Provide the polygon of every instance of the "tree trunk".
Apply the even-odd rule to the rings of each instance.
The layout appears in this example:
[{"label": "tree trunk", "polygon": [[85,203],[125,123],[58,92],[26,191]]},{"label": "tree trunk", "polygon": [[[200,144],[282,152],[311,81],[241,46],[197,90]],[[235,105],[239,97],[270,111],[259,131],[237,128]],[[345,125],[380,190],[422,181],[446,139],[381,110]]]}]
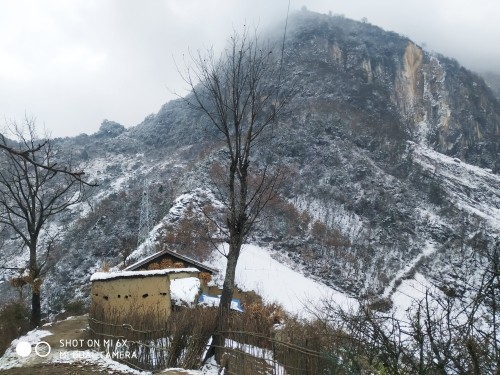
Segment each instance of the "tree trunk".
[{"label": "tree trunk", "polygon": [[32,327],[35,328],[39,326],[40,326],[41,316],[41,305],[40,292],[38,288],[34,286],[32,286],[33,290],[32,291],[31,312],[30,321]]},{"label": "tree trunk", "polygon": [[37,255],[36,251],[37,241],[37,237],[32,236],[31,240],[30,251],[30,262],[29,260],[30,268],[30,284],[32,292],[31,305],[31,311],[30,322],[32,327],[35,328],[40,325],[41,317],[41,302],[40,293],[41,283],[39,279],[39,271],[37,263]]},{"label": "tree trunk", "polygon": [[[279,98],[281,79],[278,77],[278,85],[274,86],[273,76],[276,72],[281,74],[281,63],[279,69],[272,54],[258,42],[257,37],[253,41],[246,29],[242,35],[235,33],[231,39],[231,43],[222,55],[221,59],[215,58],[211,50],[206,58],[200,54],[194,58],[194,68],[187,68],[187,75],[183,77],[192,90],[193,100],[185,99],[189,107],[201,111],[223,137],[227,148],[227,170],[223,169],[227,177],[214,180],[215,188],[226,208],[227,231],[223,230],[225,236],[229,236],[229,248],[226,271],[213,340],[207,358],[215,353],[218,364],[224,347],[226,332],[229,327],[230,310],[235,284],[235,271],[243,242],[263,208],[269,200],[275,188],[274,177],[270,175],[266,164],[263,170],[257,166],[255,179],[249,179],[251,157],[258,142],[272,136],[266,129],[271,131],[277,115],[281,111],[286,100]],[[269,85],[262,82],[273,83]]]},{"label": "tree trunk", "polygon": [[231,244],[230,245],[229,252],[227,258],[227,264],[225,277],[220,301],[215,334],[213,338],[211,350],[207,354],[207,358],[215,354],[217,363],[220,363],[221,357],[223,353],[223,348],[225,344],[226,331],[227,331],[229,327],[228,322],[235,283],[235,276],[237,263],[241,249],[241,241],[238,240]]}]

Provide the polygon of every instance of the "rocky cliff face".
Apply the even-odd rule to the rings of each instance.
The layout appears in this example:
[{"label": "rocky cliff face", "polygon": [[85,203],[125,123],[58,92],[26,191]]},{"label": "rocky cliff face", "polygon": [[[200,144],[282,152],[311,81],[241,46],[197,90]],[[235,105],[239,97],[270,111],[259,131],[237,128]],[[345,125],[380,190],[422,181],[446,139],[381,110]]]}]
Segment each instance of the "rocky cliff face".
[{"label": "rocky cliff face", "polygon": [[[481,78],[460,66],[456,61],[428,53],[408,39],[367,24],[355,22],[338,17],[331,17],[314,14],[299,14],[294,21],[295,29],[291,32],[290,51],[290,64],[304,68],[318,76],[318,81],[311,77],[311,84],[323,87],[336,106],[342,105],[346,111],[370,115],[370,119],[364,119],[364,128],[371,122],[375,132],[378,128],[387,134],[387,127],[392,127],[392,135],[427,145],[440,152],[461,158],[472,163],[498,171],[499,114],[500,105]],[[319,80],[327,80],[328,84],[321,84]]]},{"label": "rocky cliff face", "polygon": [[[438,284],[457,283],[461,275],[481,266],[481,258],[496,244],[500,228],[500,157],[500,104],[482,79],[461,67],[456,61],[428,52],[406,38],[365,23],[307,12],[301,12],[292,16],[285,46],[284,89],[292,93],[287,112],[276,125],[271,157],[286,166],[290,176],[278,202],[268,208],[273,220],[257,228],[251,240],[275,249],[308,274],[354,295],[389,295],[396,282],[419,271]],[[59,145],[80,157],[81,163],[100,183],[93,196],[93,208],[79,215],[77,210],[57,222],[64,234],[62,258],[46,281],[53,307],[61,306],[66,290],[78,290],[85,297],[89,273],[95,271],[103,260],[113,265],[120,263],[138,228],[143,179],[149,179],[154,221],[159,224],[158,241],[185,224],[183,217],[196,217],[188,201],[209,202],[209,168],[222,146],[203,117],[177,100],[165,104],[156,115],[148,116],[139,126],[125,130],[118,124],[107,121],[96,135],[59,140]],[[184,204],[172,206],[175,198],[186,192],[199,192],[182,197]]]},{"label": "rocky cliff face", "polygon": [[[373,26],[335,17],[304,13],[293,20],[287,62],[291,79],[300,89],[292,101],[294,110],[283,123],[286,162],[298,168],[305,183],[297,182],[291,195],[300,207],[309,207],[309,212],[321,212],[319,217],[330,225],[350,234],[352,246],[345,251],[357,264],[347,266],[343,261],[331,265],[324,277],[361,292],[386,288],[385,278],[391,279],[403,269],[413,271],[427,261],[427,268],[442,254],[452,258],[456,255],[456,245],[462,235],[474,236],[477,231],[498,233],[498,187],[499,155],[499,103],[481,78],[461,67],[456,61],[426,52],[409,40]],[[489,214],[479,214],[481,203],[487,201],[492,210]],[[489,183],[479,184],[483,171],[488,175]],[[432,161],[422,162],[421,154],[432,155]],[[488,240],[489,246],[496,246],[493,234]],[[476,170],[471,165],[484,168]]]}]

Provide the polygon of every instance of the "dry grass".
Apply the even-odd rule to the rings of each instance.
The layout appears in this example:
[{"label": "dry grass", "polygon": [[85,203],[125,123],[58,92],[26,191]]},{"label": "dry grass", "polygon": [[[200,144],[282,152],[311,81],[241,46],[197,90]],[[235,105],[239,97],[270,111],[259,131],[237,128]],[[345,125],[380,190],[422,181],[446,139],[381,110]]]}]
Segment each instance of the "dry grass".
[{"label": "dry grass", "polygon": [[125,318],[117,312],[105,316],[102,309],[93,306],[90,313],[89,325],[93,339],[103,340],[112,337],[126,339],[129,346],[127,351],[136,353],[137,357],[128,361],[134,365],[144,369],[153,370],[162,369],[168,367],[197,368],[201,365],[203,354],[215,328],[216,310],[198,307],[193,309],[182,308],[172,312],[168,320],[159,325],[157,317],[153,310],[147,312],[137,309],[129,309],[130,313]]},{"label": "dry grass", "polygon": [[[225,338],[232,340],[239,347],[246,345],[253,353],[245,352],[237,348],[224,350],[228,364],[228,372],[240,375],[254,373],[252,369],[260,369],[270,365],[268,355],[272,352],[272,358],[290,374],[317,373],[345,373],[338,363],[339,351],[346,347],[340,335],[322,322],[304,322],[288,316],[279,304],[263,304],[257,301],[246,305],[244,313],[232,312],[229,317],[228,332],[224,333]],[[127,339],[131,349],[138,354],[138,358],[131,363],[143,369],[155,370],[171,367],[180,367],[190,369],[199,368],[210,338],[215,332],[218,309],[198,307],[193,309],[183,308],[175,310],[161,328],[151,323],[155,321],[154,314],[132,309],[126,320],[118,320],[118,313],[113,316],[105,316],[95,309],[91,310],[90,323],[94,339],[114,337],[122,337]]]}]

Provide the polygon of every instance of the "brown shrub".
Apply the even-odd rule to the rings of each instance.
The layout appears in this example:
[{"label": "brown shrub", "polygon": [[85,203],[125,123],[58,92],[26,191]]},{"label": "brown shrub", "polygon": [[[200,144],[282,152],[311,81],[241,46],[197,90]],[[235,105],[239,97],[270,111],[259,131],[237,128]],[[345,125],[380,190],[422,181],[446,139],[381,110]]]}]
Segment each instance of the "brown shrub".
[{"label": "brown shrub", "polygon": [[0,309],[0,357],[4,353],[14,339],[24,334],[28,331],[30,326],[29,319],[29,312],[27,308],[23,303],[17,302],[11,302]]},{"label": "brown shrub", "polygon": [[109,272],[110,268],[110,266],[108,262],[106,261],[104,261],[101,265],[100,271],[103,272]]},{"label": "brown shrub", "polygon": [[276,324],[281,323],[286,316],[286,314],[280,305],[274,303],[270,304],[264,304],[260,302],[256,302],[246,305],[244,313],[233,312],[230,317],[229,326],[229,331],[252,333],[249,335],[240,336],[239,334],[229,336],[230,338],[238,342],[256,346],[263,348],[270,348],[270,339],[274,334],[274,328]]}]

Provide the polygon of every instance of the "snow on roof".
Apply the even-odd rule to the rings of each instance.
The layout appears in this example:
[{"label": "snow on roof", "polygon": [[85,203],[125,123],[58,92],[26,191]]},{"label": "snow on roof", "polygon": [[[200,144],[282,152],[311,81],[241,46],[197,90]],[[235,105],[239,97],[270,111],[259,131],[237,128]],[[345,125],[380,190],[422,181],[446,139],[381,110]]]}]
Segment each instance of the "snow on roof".
[{"label": "snow on roof", "polygon": [[109,279],[123,278],[146,277],[155,276],[159,276],[178,273],[197,273],[200,271],[196,268],[170,268],[166,269],[155,270],[139,271],[128,271],[106,272],[96,272],[91,276],[90,281],[111,280]]}]

